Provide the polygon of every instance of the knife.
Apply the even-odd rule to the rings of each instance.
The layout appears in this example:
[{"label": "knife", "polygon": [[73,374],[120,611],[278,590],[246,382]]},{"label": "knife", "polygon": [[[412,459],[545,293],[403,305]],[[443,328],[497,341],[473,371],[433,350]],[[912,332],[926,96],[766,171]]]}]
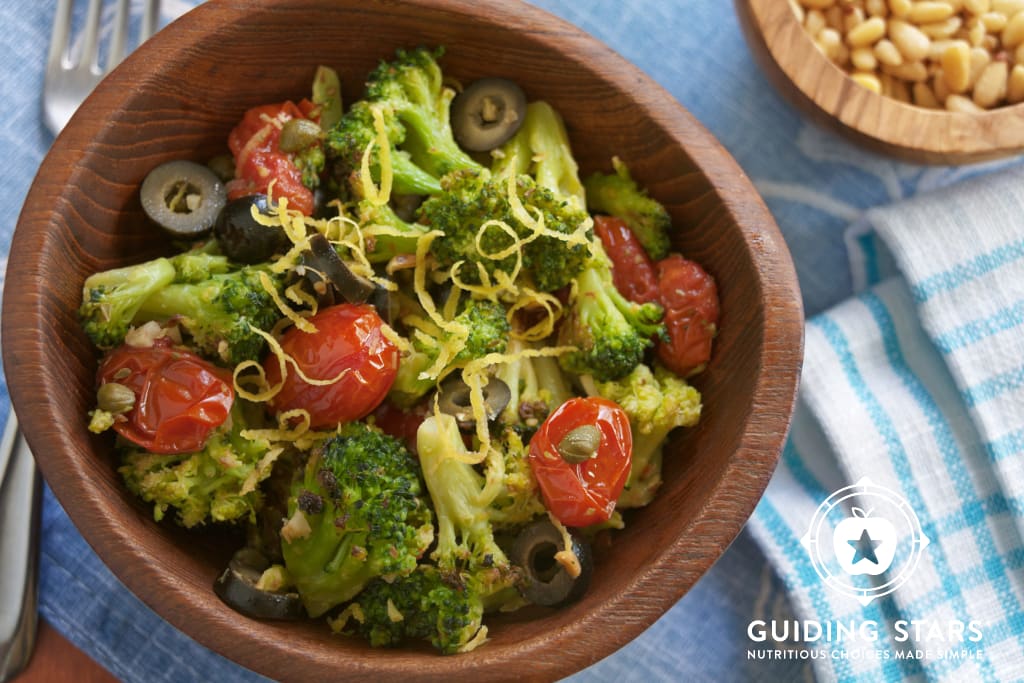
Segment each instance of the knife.
[{"label": "knife", "polygon": [[11,680],[25,668],[31,657],[35,642],[37,623],[37,590],[41,488],[41,481],[28,445],[17,426],[17,420],[12,410],[0,444],[0,555],[3,565],[0,574],[0,683]]}]

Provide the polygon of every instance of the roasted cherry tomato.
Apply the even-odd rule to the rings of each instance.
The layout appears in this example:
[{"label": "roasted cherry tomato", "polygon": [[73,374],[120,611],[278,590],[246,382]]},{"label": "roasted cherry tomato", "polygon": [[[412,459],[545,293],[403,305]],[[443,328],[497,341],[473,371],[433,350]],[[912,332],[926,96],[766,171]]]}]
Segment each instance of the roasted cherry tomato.
[{"label": "roasted cherry tomato", "polygon": [[279,147],[281,128],[270,121],[274,118],[280,125],[293,118],[303,118],[311,111],[311,105],[304,108],[305,101],[299,105],[288,101],[277,104],[262,105],[248,110],[241,121],[229,134],[228,146],[234,156],[236,165],[235,178],[227,183],[228,199],[234,199],[250,194],[266,194],[270,182],[274,180],[274,197],[288,197],[290,207],[298,210],[307,215],[311,215],[314,207],[313,193],[301,183],[301,173],[288,155],[282,152]]},{"label": "roasted cherry tomato", "polygon": [[289,207],[297,210],[306,215],[311,215],[314,209],[314,197],[312,192],[302,184],[301,172],[285,153],[273,151],[255,151],[248,154],[244,163],[238,171],[238,176],[226,185],[229,201],[253,194],[267,194],[271,181],[274,181],[273,195],[275,199],[283,197],[288,199]]},{"label": "roasted cherry tomato", "polygon": [[[283,335],[280,344],[285,353],[293,359],[309,379],[328,380],[341,376],[336,382],[319,386],[304,382],[290,365],[283,388],[271,401],[271,409],[276,413],[302,408],[309,413],[312,428],[327,428],[365,417],[382,402],[394,381],[399,361],[399,350],[383,334],[381,320],[373,306],[363,304],[340,304],[324,309],[308,320],[316,327],[316,333],[309,333],[293,328]],[[267,379],[272,386],[280,382],[281,374],[277,357],[271,353],[264,361]]]},{"label": "roasted cherry tomato", "polygon": [[583,527],[609,519],[626,482],[631,467],[632,439],[628,417],[616,403],[599,397],[571,399],[553,411],[530,441],[530,463],[539,484],[546,508],[566,526]]},{"label": "roasted cherry tomato", "polygon": [[598,215],[594,219],[594,229],[613,264],[612,274],[615,287],[625,298],[637,303],[646,303],[658,300],[659,291],[655,266],[635,235],[625,222],[618,218]]},{"label": "roasted cherry tomato", "polygon": [[115,382],[131,389],[135,395],[134,407],[122,415],[128,419],[115,421],[113,427],[121,436],[153,453],[171,454],[193,452],[201,449],[212,431],[228,418],[235,396],[229,374],[188,351],[173,347],[166,338],[157,341],[152,347],[121,346],[106,356],[101,363],[97,375],[97,386]]},{"label": "roasted cherry tomato", "polygon": [[700,265],[674,253],[657,263],[660,300],[665,310],[664,320],[670,341],[659,341],[656,346],[657,356],[665,366],[680,376],[686,376],[705,365],[711,357],[712,341],[716,333],[719,316],[719,303],[715,281]]}]

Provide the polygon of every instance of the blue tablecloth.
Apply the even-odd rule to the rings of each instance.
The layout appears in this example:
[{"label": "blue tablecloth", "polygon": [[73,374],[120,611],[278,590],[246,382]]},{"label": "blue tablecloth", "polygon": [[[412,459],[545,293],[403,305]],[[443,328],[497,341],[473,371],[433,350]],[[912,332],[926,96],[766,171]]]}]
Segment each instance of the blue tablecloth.
[{"label": "blue tablecloth", "polygon": [[[590,0],[533,0],[535,4],[580,26],[647,72],[704,123],[733,154],[761,191],[783,232],[794,257],[808,314],[816,313],[848,297],[854,291],[843,230],[867,208],[950,184],[987,168],[916,168],[861,151],[808,123],[771,88],[747,51],[729,1],[721,0]],[[612,656],[571,678],[575,681],[778,681],[809,680],[814,676],[807,661],[747,661],[747,626],[751,619],[785,619],[790,609],[781,583],[752,539],[744,533],[696,587],[645,634]],[[124,681],[253,680],[258,678],[192,642],[146,608],[115,579],[84,542],[53,497],[46,492],[42,551],[41,612],[57,629]],[[52,139],[40,120],[40,96],[44,61],[55,2],[0,1],[0,76],[4,98],[0,127],[6,159],[0,167],[0,183],[10,200],[0,205],[0,255],[4,262],[22,199]],[[164,22],[193,3],[164,0]],[[7,411],[6,387],[0,393],[0,411]]]}]

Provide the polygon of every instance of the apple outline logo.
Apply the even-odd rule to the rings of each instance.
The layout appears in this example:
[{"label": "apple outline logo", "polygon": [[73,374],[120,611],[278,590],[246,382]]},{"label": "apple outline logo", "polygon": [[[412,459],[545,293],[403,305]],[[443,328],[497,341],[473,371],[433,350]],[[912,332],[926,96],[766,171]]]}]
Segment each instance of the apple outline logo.
[{"label": "apple outline logo", "polygon": [[[869,477],[863,477],[854,484],[840,488],[825,499],[814,512],[807,531],[800,541],[808,555],[814,570],[823,583],[836,592],[852,598],[866,606],[873,600],[890,594],[906,583],[919,564],[924,550],[931,542],[925,533],[914,509],[902,495],[886,487],[874,484]],[[844,503],[851,505],[855,503],[864,504],[864,500],[873,498],[880,500],[897,511],[909,530],[909,534],[899,538],[896,547],[909,548],[909,554],[894,573],[885,582],[856,585],[842,575],[831,572],[827,556],[839,559],[832,544],[823,548],[819,538],[835,529],[828,516],[838,508],[845,520],[848,516]],[[849,545],[852,562],[856,549]]]},{"label": "apple outline logo", "polygon": [[[875,576],[883,573],[889,569],[895,556],[898,543],[898,536],[895,526],[885,517],[872,517],[873,508],[867,511],[860,507],[855,506],[851,510],[852,514],[841,521],[833,528],[833,550],[841,568],[852,576],[865,574]],[[863,552],[865,541],[872,546],[867,553]]]}]

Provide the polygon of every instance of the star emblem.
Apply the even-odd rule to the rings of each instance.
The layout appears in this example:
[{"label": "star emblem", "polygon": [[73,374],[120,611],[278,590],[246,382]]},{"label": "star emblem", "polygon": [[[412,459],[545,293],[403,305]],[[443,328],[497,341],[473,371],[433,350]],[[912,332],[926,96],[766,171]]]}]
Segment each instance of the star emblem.
[{"label": "star emblem", "polygon": [[846,541],[856,550],[851,564],[855,564],[862,560],[867,560],[874,564],[878,565],[878,560],[875,553],[875,548],[882,544],[882,541],[876,541],[872,539],[868,533],[867,529],[863,529],[859,539]]}]

